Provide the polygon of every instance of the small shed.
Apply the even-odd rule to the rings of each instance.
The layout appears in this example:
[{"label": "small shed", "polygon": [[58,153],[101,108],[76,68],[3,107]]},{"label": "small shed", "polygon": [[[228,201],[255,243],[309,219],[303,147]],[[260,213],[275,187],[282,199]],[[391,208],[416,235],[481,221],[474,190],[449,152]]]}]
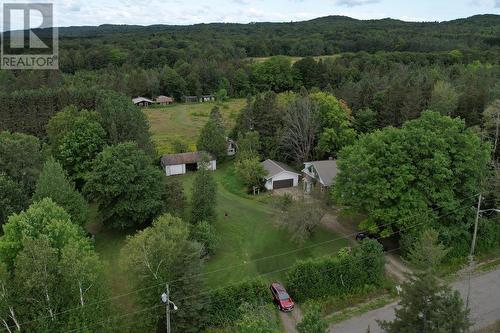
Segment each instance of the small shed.
[{"label": "small shed", "polygon": [[215,99],[216,99],[214,95],[202,95],[200,99],[200,102],[206,102],[215,101]]},{"label": "small shed", "polygon": [[209,162],[208,169],[212,171],[216,171],[216,160],[214,156],[208,153],[202,152],[189,152],[185,153],[163,155],[161,159],[161,165],[165,172],[166,176],[170,176],[175,175],[184,174],[188,171],[197,171],[199,167],[204,155],[208,156]]},{"label": "small shed", "polygon": [[173,103],[173,98],[168,96],[161,95],[156,98],[156,103],[160,104],[161,105],[167,105]]},{"label": "small shed", "polygon": [[183,96],[184,102],[189,103],[194,103],[198,102],[198,96]]},{"label": "small shed", "polygon": [[262,162],[263,167],[267,173],[265,177],[265,187],[267,190],[271,190],[283,188],[294,187],[298,186],[298,182],[300,174],[296,172],[289,166],[283,163],[279,162],[269,159]]},{"label": "small shed", "polygon": [[155,103],[153,100],[143,97],[139,96],[140,97],[133,98],[132,101],[135,105],[143,107],[146,106],[148,106]]}]

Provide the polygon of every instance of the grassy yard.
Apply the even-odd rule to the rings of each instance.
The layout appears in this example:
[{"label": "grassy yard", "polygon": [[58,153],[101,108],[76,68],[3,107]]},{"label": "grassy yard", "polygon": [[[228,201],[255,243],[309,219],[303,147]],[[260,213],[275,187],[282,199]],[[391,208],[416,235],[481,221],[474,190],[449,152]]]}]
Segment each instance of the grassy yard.
[{"label": "grassy yard", "polygon": [[[201,129],[207,121],[211,109],[218,104],[211,102],[203,103],[176,103],[168,106],[144,108],[144,112],[148,118],[150,124],[151,132],[159,154],[172,153],[172,144],[175,140],[179,140],[190,146],[191,150],[195,150],[195,146],[198,135]],[[239,112],[245,105],[245,99],[232,99],[219,106],[227,128],[232,128]]]},{"label": "grassy yard", "polygon": [[[218,219],[215,225],[220,239],[218,248],[214,257],[207,262],[206,269],[206,278],[209,286],[214,286],[234,282],[259,275],[268,280],[282,279],[290,266],[298,260],[336,253],[338,249],[347,245],[347,241],[342,239],[324,244],[319,244],[340,237],[336,233],[321,227],[313,238],[302,244],[291,243],[289,233],[277,225],[277,213],[270,204],[265,202],[268,196],[264,194],[255,198],[249,196],[239,195],[245,191],[238,187],[238,181],[232,173],[232,167],[226,164],[214,173],[218,183],[218,203],[217,207]],[[195,174],[191,173],[178,177],[183,183],[188,194],[190,191]],[[226,212],[228,217],[223,217]]]}]

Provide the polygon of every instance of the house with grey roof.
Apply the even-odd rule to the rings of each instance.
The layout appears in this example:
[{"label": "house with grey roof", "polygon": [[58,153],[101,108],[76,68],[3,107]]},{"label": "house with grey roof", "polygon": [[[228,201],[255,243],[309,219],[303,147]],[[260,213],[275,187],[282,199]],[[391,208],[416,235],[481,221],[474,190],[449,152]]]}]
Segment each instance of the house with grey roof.
[{"label": "house with grey roof", "polygon": [[202,160],[204,155],[208,157],[208,170],[215,171],[216,169],[216,158],[211,154],[204,152],[189,152],[185,153],[163,155],[161,159],[161,165],[165,172],[166,176],[168,176],[184,174],[189,171],[195,171],[199,169]]},{"label": "house with grey roof", "polygon": [[332,159],[327,160],[306,162],[305,161],[304,166],[303,172],[304,188],[305,192],[309,193],[318,184],[320,188],[322,190],[329,187],[333,184],[335,178],[338,172],[336,160]]},{"label": "house with grey roof", "polygon": [[292,168],[286,164],[269,159],[267,159],[261,163],[263,167],[266,172],[265,181],[265,187],[267,190],[271,190],[298,186],[298,182],[300,174],[298,173]]}]

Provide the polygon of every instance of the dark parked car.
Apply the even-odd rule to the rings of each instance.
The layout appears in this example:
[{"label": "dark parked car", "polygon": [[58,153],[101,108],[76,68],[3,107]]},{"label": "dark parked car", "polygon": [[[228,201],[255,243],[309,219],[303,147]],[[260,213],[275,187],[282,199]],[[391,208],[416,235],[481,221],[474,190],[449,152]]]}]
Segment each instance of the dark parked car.
[{"label": "dark parked car", "polygon": [[382,238],[378,235],[373,234],[367,231],[362,231],[357,233],[355,238],[357,241],[361,241],[364,239],[368,238],[377,240],[382,246],[383,247],[383,251],[388,251],[389,247],[384,238]]},{"label": "dark parked car", "polygon": [[294,303],[293,301],[285,289],[280,283],[275,282],[271,284],[270,289],[273,296],[274,302],[277,306],[279,310],[287,312],[292,311],[294,307]]}]

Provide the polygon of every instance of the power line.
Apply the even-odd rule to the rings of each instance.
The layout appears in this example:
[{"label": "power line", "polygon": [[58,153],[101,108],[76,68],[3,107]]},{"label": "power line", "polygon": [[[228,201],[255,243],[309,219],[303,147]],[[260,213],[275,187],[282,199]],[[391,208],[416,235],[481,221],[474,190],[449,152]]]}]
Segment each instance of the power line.
[{"label": "power line", "polygon": [[[232,283],[222,286],[192,295],[182,298],[175,300],[178,302],[208,294],[212,293],[213,291],[218,290],[224,289],[233,285],[235,285],[238,283]],[[295,263],[290,265],[283,268],[263,273],[255,275],[254,277],[260,277],[288,270],[294,267]],[[402,248],[399,245],[399,247],[389,250],[384,253],[394,252]],[[420,223],[415,224],[407,229],[410,229],[415,227],[426,223],[425,221]],[[208,301],[203,303],[197,303],[197,306],[203,306],[212,303]],[[442,217],[446,216],[459,209],[452,210],[453,211],[441,216]],[[388,235],[390,236],[395,234],[399,232],[397,230]],[[324,272],[330,271],[334,267],[323,271]],[[462,209],[469,208],[466,206],[459,208]],[[362,244],[358,244],[353,247],[358,247]],[[382,238],[378,237],[377,240]],[[336,253],[335,251],[330,254]],[[346,265],[347,263],[340,265]],[[337,266],[335,269],[339,268]],[[96,325],[92,325],[91,327]],[[85,327],[88,328],[89,326]]]},{"label": "power line", "polygon": [[[333,238],[333,239],[288,251],[273,255],[263,257],[244,262],[244,263],[226,267],[207,272],[192,275],[168,281],[167,283],[172,284],[172,283],[220,272],[240,267],[253,263],[286,255],[308,249],[320,246],[344,239],[348,239],[348,237],[354,236],[359,232],[356,232],[339,237]],[[83,304],[85,305],[64,310],[53,314],[54,316],[64,314],[72,311],[79,310],[86,307],[100,304],[114,300],[142,291],[158,287],[165,284],[165,282],[143,288],[142,288],[94,302]],[[419,212],[394,221],[379,226],[380,228],[389,226],[393,224],[407,220],[420,214]],[[471,207],[465,206],[461,206],[443,215],[436,217],[439,218],[445,217],[456,211]],[[45,316],[46,317],[41,317],[19,324],[24,325],[44,319],[50,318],[53,316]],[[478,195],[474,194],[459,201],[459,203],[463,203],[466,200]],[[446,207],[439,206],[432,209],[432,212]],[[391,235],[398,233],[399,231],[388,234]],[[7,328],[2,328],[4,332]],[[419,225],[424,223],[420,223],[415,225]],[[271,272],[263,274],[271,274]],[[411,229],[411,227],[405,229]]]}]

